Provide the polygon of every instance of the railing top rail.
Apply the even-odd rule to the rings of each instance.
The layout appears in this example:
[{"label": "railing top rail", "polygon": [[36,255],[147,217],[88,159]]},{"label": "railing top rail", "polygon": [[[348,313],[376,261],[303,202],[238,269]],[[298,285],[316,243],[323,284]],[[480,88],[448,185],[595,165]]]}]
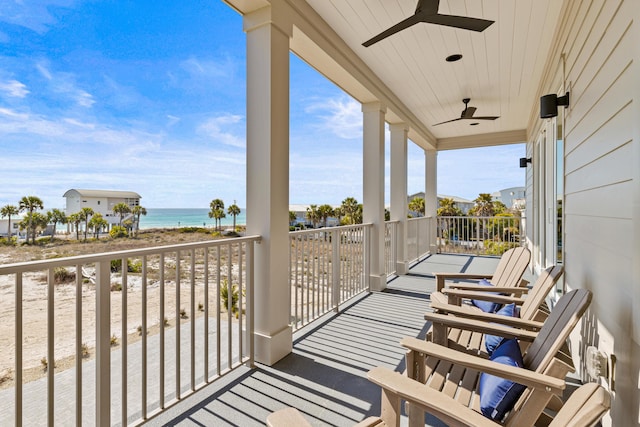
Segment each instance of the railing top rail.
[{"label": "railing top rail", "polygon": [[290,231],[289,234],[292,235],[298,235],[309,234],[326,231],[339,230],[344,230],[355,229],[372,226],[372,223],[364,223],[362,224],[348,225],[344,226],[332,227],[325,227],[312,229],[308,229],[295,231]]},{"label": "railing top rail", "polygon": [[465,219],[469,220],[484,219],[494,219],[515,220],[520,219],[520,217],[516,216],[502,216],[498,215],[490,216],[452,216],[440,215],[436,217],[439,219]]},{"label": "railing top rail", "polygon": [[388,220],[390,221],[385,221],[385,224],[399,224],[400,222],[400,220]]},{"label": "railing top rail", "polygon": [[432,219],[434,217],[430,216],[424,216],[420,217],[408,218],[407,221],[416,221]]},{"label": "railing top rail", "polygon": [[261,242],[261,236],[257,235],[253,235],[244,237],[187,243],[128,250],[73,256],[61,258],[42,260],[29,261],[4,265],[0,265],[0,275],[12,274],[20,272],[39,271],[45,269],[78,264],[84,264],[111,260],[114,259],[125,258],[171,252],[209,247],[224,246],[235,243],[254,242]]}]

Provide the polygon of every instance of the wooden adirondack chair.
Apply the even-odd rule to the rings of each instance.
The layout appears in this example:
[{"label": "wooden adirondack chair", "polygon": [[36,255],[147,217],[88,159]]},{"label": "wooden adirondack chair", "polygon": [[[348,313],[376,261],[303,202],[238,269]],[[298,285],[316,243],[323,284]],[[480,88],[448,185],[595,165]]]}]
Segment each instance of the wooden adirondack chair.
[{"label": "wooden adirondack chair", "polygon": [[[495,334],[509,338],[524,337],[532,341],[523,355],[524,369],[510,367],[490,361],[485,358],[447,348],[447,333],[433,333],[434,342],[428,342],[415,338],[405,338],[400,342],[407,350],[407,376],[428,387],[456,401],[463,407],[479,410],[479,402],[477,391],[479,375],[481,371],[517,382],[528,387],[504,422],[508,426],[532,426],[554,394],[559,395],[563,387],[565,375],[574,370],[571,359],[560,351],[565,344],[570,333],[583,315],[591,301],[591,292],[583,288],[566,293],[558,302],[538,333],[467,319],[462,319],[455,316],[443,316],[438,321],[446,327],[450,326]],[[418,407],[410,407],[410,426],[424,425],[424,416]],[[529,378],[525,372],[553,377],[556,381]],[[444,418],[445,422],[461,423],[455,418]],[[436,416],[444,415],[437,411],[429,409]]]},{"label": "wooden adirondack chair", "polygon": [[[436,278],[436,288],[439,293],[447,286],[454,286],[450,283],[446,283],[446,280],[471,280],[488,279],[495,287],[514,287],[521,286],[521,280],[528,265],[531,257],[530,251],[524,247],[517,247],[506,251],[501,257],[498,266],[493,274],[453,273],[433,273]],[[475,289],[477,285],[457,283],[455,287],[467,290],[469,285],[471,289]]]},{"label": "wooden adirondack chair", "polygon": [[[450,425],[475,426],[481,427],[486,426],[494,427],[501,425],[481,415],[477,412],[434,390],[424,386],[396,372],[383,368],[377,367],[368,372],[368,379],[382,387],[382,405],[380,417],[369,417],[356,425],[356,427],[400,427],[401,404],[403,400],[425,412],[438,413],[441,418],[449,420]],[[576,389],[548,426],[553,427],[591,427],[600,420],[610,408],[610,395],[603,387],[594,383],[587,383]],[[267,418],[267,427],[312,427],[296,408],[285,408],[270,414]],[[542,379],[549,379],[542,375]]]},{"label": "wooden adirondack chair", "polygon": [[[545,298],[555,286],[563,271],[563,267],[557,266],[548,268],[541,273],[531,289],[525,288],[517,288],[519,296],[526,293],[526,297],[521,297],[498,295],[498,288],[486,289],[482,291],[470,291],[455,289],[444,289],[444,294],[448,296],[448,303],[432,302],[431,306],[436,313],[425,313],[425,319],[433,323],[431,330],[427,332],[427,340],[432,341],[434,329],[436,334],[448,334],[447,345],[452,348],[463,349],[470,351],[482,351],[482,343],[485,330],[475,332],[451,327],[446,333],[445,325],[439,322],[443,315],[452,314],[467,319],[472,319],[488,323],[497,323],[507,326],[535,332],[540,330],[549,313],[546,309]],[[520,317],[510,317],[484,312],[473,305],[461,304],[463,298],[471,298],[499,302],[503,304],[515,303],[520,306]],[[534,335],[525,335],[523,339],[527,339]],[[444,343],[440,338],[439,342]]]}]

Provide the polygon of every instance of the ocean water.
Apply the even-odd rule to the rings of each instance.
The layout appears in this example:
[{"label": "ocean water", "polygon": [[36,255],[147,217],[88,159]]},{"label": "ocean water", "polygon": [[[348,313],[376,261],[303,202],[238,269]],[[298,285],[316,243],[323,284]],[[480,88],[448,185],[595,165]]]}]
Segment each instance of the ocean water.
[{"label": "ocean water", "polygon": [[[161,228],[198,227],[209,227],[213,228],[216,221],[208,216],[210,209],[187,208],[183,209],[175,208],[171,209],[155,208],[147,208],[147,215],[140,217],[140,229]],[[236,216],[236,225],[246,225],[246,213],[244,209],[241,209],[241,213]],[[222,226],[233,226],[233,217],[227,213],[227,216],[221,220]]]}]

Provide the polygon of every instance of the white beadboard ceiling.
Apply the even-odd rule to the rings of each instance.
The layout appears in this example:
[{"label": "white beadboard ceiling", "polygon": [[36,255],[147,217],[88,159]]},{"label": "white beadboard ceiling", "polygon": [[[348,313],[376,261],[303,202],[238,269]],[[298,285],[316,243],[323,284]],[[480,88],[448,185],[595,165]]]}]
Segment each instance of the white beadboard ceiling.
[{"label": "white beadboard ceiling", "polygon": [[[566,0],[440,0],[439,13],[485,18],[496,22],[481,33],[420,22],[365,49],[361,43],[415,13],[417,0],[224,0],[243,13],[250,13],[271,2],[274,12],[283,15],[293,24],[292,50],[362,103],[380,99],[388,108],[388,121],[405,121],[411,126],[410,137],[425,148],[447,149],[525,141],[527,127],[538,113],[538,102],[540,82],[545,71],[563,5]],[[469,105],[478,108],[474,116],[501,116],[496,121],[479,121],[465,120],[434,126],[434,124],[459,117],[464,107],[462,98],[471,98]],[[445,61],[446,56],[457,53],[464,55],[461,61],[450,63]]]}]

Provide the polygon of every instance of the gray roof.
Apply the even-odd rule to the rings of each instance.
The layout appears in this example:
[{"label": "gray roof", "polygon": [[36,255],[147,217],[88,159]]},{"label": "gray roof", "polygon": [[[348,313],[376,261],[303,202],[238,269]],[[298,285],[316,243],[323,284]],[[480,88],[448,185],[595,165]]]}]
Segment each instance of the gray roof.
[{"label": "gray roof", "polygon": [[130,191],[101,190],[75,189],[70,189],[64,193],[63,197],[69,197],[77,195],[83,197],[106,198],[136,198],[140,199],[141,197],[138,193]]}]

